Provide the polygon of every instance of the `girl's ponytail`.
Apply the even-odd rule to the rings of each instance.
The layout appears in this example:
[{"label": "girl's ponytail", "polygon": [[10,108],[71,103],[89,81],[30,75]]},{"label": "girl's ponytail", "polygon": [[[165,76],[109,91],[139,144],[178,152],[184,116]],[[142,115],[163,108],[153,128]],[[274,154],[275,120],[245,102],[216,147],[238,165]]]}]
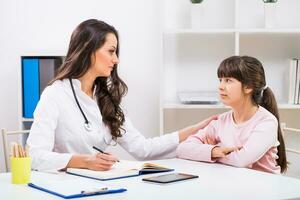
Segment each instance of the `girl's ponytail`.
[{"label": "girl's ponytail", "polygon": [[272,90],[268,87],[262,89],[262,95],[260,103],[260,105],[266,109],[270,112],[277,118],[278,124],[278,133],[277,137],[279,142],[280,142],[280,145],[277,147],[278,151],[277,155],[278,155],[277,163],[281,168],[281,173],[285,172],[287,168],[287,161],[286,156],[285,145],[284,141],[280,124],[279,113],[276,100]]}]

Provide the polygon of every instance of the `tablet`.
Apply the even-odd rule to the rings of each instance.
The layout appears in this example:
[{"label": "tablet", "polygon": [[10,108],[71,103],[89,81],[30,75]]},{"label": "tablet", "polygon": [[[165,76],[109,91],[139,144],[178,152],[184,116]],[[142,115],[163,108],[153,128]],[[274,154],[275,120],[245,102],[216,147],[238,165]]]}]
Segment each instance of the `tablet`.
[{"label": "tablet", "polygon": [[146,178],[141,179],[144,181],[146,181],[158,183],[168,183],[180,181],[189,179],[198,178],[198,176],[196,175],[187,174],[183,173],[171,173],[173,174],[168,174],[157,176]]}]

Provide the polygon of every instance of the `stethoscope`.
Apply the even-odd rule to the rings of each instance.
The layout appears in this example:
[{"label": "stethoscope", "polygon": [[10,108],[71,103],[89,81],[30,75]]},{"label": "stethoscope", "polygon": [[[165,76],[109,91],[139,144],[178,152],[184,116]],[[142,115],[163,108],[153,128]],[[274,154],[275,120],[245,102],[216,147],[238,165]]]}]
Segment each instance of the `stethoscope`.
[{"label": "stethoscope", "polygon": [[81,107],[77,98],[74,88],[71,78],[69,78],[69,80],[72,90],[74,97],[74,98],[79,109],[82,114],[83,117],[85,121],[84,124],[85,129],[90,132],[93,129],[91,124],[88,120]]}]

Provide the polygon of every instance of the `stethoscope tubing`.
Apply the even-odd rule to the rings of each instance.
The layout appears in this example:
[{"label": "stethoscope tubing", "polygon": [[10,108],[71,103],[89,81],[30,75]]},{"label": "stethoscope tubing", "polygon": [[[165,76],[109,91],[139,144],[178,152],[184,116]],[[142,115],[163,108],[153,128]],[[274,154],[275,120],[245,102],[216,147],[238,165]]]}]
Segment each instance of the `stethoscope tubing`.
[{"label": "stethoscope tubing", "polygon": [[92,129],[91,124],[88,120],[88,119],[82,109],[77,98],[77,96],[74,89],[73,83],[71,78],[69,78],[69,80],[71,87],[74,98],[79,109],[85,121],[84,125],[86,130],[89,131],[93,130]]}]

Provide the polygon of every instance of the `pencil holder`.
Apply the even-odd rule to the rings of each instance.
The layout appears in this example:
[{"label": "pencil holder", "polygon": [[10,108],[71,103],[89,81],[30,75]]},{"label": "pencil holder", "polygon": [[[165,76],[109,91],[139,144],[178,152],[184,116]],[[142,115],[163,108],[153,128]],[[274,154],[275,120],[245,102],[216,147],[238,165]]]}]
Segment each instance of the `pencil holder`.
[{"label": "pencil holder", "polygon": [[30,181],[31,165],[31,158],[29,157],[11,157],[11,180],[13,184],[26,184]]}]

